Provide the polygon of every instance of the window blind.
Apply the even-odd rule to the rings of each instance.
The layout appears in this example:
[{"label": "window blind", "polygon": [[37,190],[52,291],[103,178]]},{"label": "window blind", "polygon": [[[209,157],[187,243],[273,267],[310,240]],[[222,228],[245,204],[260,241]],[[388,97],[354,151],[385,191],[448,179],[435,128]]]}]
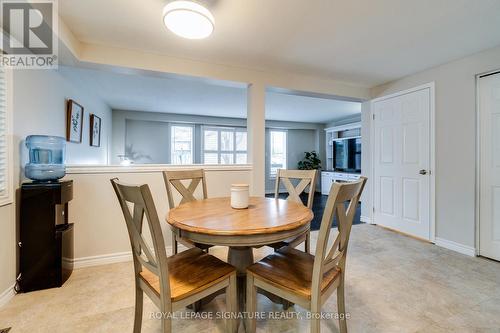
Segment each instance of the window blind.
[{"label": "window blind", "polygon": [[6,86],[6,74],[4,69],[0,67],[0,202],[8,198],[8,155],[7,124]]}]

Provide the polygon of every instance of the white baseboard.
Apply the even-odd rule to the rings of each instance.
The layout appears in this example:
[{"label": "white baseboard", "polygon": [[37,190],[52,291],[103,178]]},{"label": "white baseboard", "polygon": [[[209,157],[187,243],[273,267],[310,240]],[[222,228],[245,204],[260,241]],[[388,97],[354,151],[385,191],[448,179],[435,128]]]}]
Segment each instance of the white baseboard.
[{"label": "white baseboard", "polygon": [[122,252],[102,255],[85,257],[77,258],[73,259],[72,264],[73,262],[73,268],[76,269],[87,267],[123,262],[132,261],[132,254],[129,250],[128,252]]},{"label": "white baseboard", "polygon": [[469,256],[476,256],[475,248],[458,243],[448,240],[437,237],[435,239],[435,244],[438,246]]},{"label": "white baseboard", "polygon": [[[76,258],[71,261],[74,269],[103,265],[123,262],[132,261],[132,254],[130,250],[126,252],[121,252],[95,256]],[[184,251],[188,248],[183,245],[178,243],[178,252]],[[172,246],[166,246],[167,255],[171,255],[172,251]]]},{"label": "white baseboard", "polygon": [[360,221],[366,223],[373,224],[373,221],[371,217],[367,216],[365,216],[361,215],[360,217]]},{"label": "white baseboard", "polygon": [[14,290],[15,284],[14,284],[7,289],[0,294],[0,307],[4,306],[5,305],[15,296],[15,292]]}]

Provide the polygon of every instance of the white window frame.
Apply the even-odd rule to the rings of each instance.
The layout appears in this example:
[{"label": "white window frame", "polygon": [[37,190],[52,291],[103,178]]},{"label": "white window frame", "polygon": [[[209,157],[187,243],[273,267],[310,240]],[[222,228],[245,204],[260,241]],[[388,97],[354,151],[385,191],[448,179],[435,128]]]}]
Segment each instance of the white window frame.
[{"label": "white window frame", "polygon": [[[170,164],[173,165],[190,165],[194,164],[195,158],[195,125],[187,123],[170,123],[169,126],[169,138],[170,160]],[[185,164],[179,164],[173,163],[174,141],[172,140],[173,130],[174,127],[189,127],[192,129],[191,136],[191,163]]]},{"label": "white window frame", "polygon": [[4,76],[5,93],[4,100],[5,98],[5,114],[6,128],[5,135],[6,157],[5,182],[5,194],[0,196],[0,206],[8,205],[13,203],[13,162],[14,158],[13,151],[13,116],[12,105],[13,87],[12,70],[4,68],[0,70],[4,72],[0,74]]},{"label": "white window frame", "polygon": [[[237,164],[236,159],[237,154],[247,154],[247,164],[248,162],[248,133],[247,128],[243,127],[235,127],[213,126],[202,126],[201,131],[201,163],[205,165],[205,153],[210,153],[217,154],[217,164],[221,164],[221,154],[233,154],[233,165]],[[217,131],[217,136],[218,140],[217,145],[218,150],[205,150],[205,131]],[[233,150],[221,150],[221,132],[233,131]],[[236,150],[236,132],[245,132],[247,135],[247,150]]]},{"label": "white window frame", "polygon": [[272,132],[281,132],[285,134],[284,151],[284,159],[283,168],[287,169],[288,157],[288,134],[287,130],[279,129],[269,129],[269,178],[272,179],[276,179],[277,175],[277,172],[275,173],[272,172]]}]

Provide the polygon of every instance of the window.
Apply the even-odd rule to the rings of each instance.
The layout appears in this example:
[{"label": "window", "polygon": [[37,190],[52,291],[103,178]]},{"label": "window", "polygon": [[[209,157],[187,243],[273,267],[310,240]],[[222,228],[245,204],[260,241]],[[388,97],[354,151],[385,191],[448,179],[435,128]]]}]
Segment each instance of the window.
[{"label": "window", "polygon": [[11,138],[10,132],[11,128],[10,105],[10,84],[11,80],[10,73],[6,69],[0,68],[0,206],[3,205],[12,203],[12,185],[11,172],[12,154],[10,142]]},{"label": "window", "polygon": [[270,177],[275,178],[277,174],[277,169],[286,169],[287,165],[287,158],[286,160],[287,152],[287,131],[270,130]]},{"label": "window", "polygon": [[193,126],[171,125],[171,164],[193,164]]},{"label": "window", "polygon": [[246,129],[242,128],[210,127],[203,127],[203,164],[247,164],[247,134]]}]

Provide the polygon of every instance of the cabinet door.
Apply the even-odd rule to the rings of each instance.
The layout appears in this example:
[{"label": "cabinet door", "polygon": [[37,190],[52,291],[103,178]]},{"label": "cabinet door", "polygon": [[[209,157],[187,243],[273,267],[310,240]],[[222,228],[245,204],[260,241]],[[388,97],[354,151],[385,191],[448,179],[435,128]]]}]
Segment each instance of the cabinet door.
[{"label": "cabinet door", "polygon": [[332,184],[332,177],[328,172],[327,174],[323,173],[321,179],[321,193],[324,195],[328,195]]}]

